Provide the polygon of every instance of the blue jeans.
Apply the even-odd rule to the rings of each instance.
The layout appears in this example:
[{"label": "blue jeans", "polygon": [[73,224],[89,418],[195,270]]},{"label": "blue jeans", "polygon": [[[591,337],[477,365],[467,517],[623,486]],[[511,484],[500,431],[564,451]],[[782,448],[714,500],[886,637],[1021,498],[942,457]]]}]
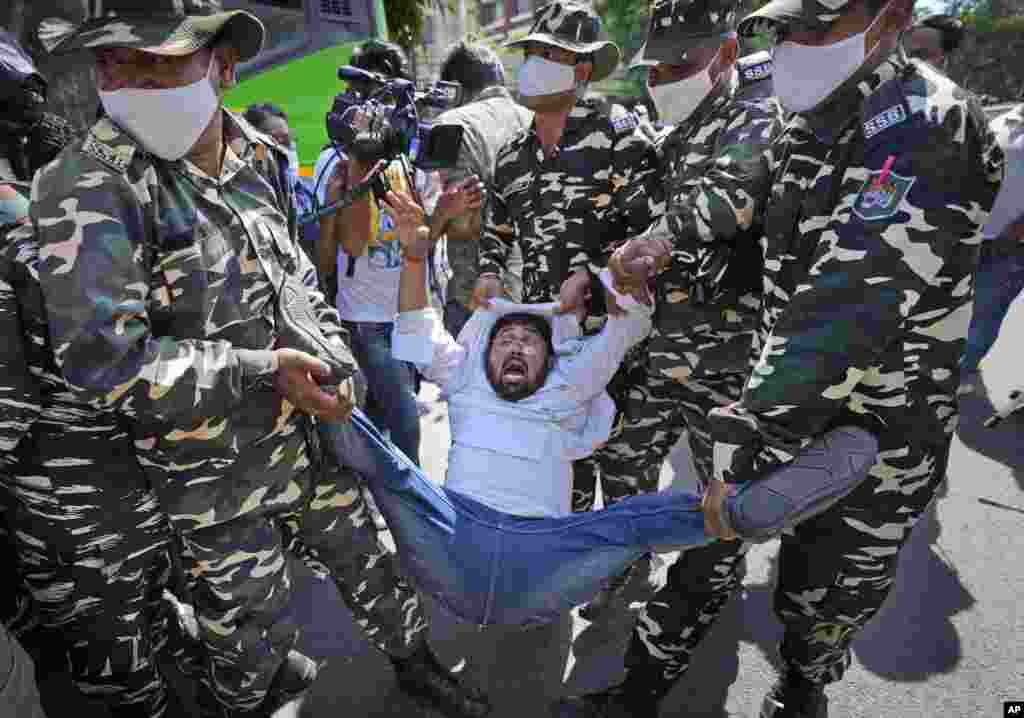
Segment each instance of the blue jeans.
[{"label": "blue jeans", "polygon": [[[629,497],[601,511],[551,518],[527,518],[497,511],[459,493],[435,485],[415,466],[397,451],[358,409],[347,425],[321,425],[325,445],[343,463],[363,475],[394,537],[402,570],[422,592],[429,593],[457,617],[477,625],[527,625],[543,623],[594,597],[608,581],[648,552],[702,546],[714,540],[706,535],[700,497],[685,493],[659,493]],[[769,513],[774,533],[785,527],[776,518],[784,516],[800,520],[825,509],[864,480],[878,450],[872,437],[873,448],[848,443],[826,457],[826,463],[851,465],[838,491],[833,476],[821,474],[823,449],[809,450],[810,466],[797,461],[765,479],[745,484],[728,500],[735,527],[759,525]],[[861,451],[861,457],[844,451],[845,445]],[[850,481],[849,473],[861,471],[857,481]]]},{"label": "blue jeans", "polygon": [[1013,301],[1024,288],[1024,250],[996,251],[992,241],[986,241],[980,250],[975,280],[975,293],[973,311],[965,352],[961,364],[963,373],[977,371],[980,362],[995,343],[1002,323]]},{"label": "blue jeans", "polygon": [[352,352],[367,380],[368,392],[366,412],[375,425],[389,432],[392,442],[415,463],[419,464],[420,427],[416,396],[414,371],[408,363],[395,359],[392,355],[392,323],[360,322],[346,322],[342,323],[350,333]]}]

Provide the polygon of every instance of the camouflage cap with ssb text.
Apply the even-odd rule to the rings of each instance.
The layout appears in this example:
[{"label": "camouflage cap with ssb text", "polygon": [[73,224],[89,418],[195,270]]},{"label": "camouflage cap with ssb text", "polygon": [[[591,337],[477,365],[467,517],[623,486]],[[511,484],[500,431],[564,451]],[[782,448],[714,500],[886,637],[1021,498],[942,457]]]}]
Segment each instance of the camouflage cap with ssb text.
[{"label": "camouflage cap with ssb text", "polygon": [[556,0],[541,7],[535,12],[534,23],[526,37],[505,44],[508,48],[522,47],[534,43],[558,47],[578,54],[593,55],[593,66],[592,82],[597,82],[609,76],[619,64],[621,56],[618,46],[608,40],[599,38],[602,21],[592,8],[579,2]]},{"label": "camouflage cap with ssb text", "polygon": [[681,64],[689,50],[719,39],[735,30],[738,0],[658,0],[652,7],[646,42],[631,64],[631,67],[645,66],[660,64]]},{"label": "camouflage cap with ssb text", "polygon": [[738,33],[745,38],[765,32],[772,32],[784,27],[793,26],[808,30],[827,30],[855,0],[772,0],[767,4],[744,18],[739,22]]},{"label": "camouflage cap with ssb text", "polygon": [[52,54],[57,55],[106,47],[125,47],[162,55],[177,56],[189,55],[222,39],[237,48],[243,62],[256,56],[262,49],[265,33],[262,22],[252,14],[241,10],[223,11],[221,0],[93,0],[83,21],[73,22],[59,18],[50,18],[42,21],[38,30],[38,37],[45,48]]}]

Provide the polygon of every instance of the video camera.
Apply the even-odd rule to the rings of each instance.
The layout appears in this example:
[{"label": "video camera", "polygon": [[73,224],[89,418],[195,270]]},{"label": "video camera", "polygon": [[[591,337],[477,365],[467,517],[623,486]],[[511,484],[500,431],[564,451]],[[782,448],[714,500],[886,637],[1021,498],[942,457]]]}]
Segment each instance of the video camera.
[{"label": "video camera", "polygon": [[417,167],[427,171],[451,167],[457,160],[462,140],[463,128],[457,125],[432,124],[421,120],[418,108],[422,106],[443,109],[459,104],[462,99],[462,88],[458,83],[438,82],[425,92],[417,92],[413,82],[399,78],[390,78],[352,66],[344,66],[338,69],[338,78],[369,89],[363,93],[351,89],[335,97],[332,109],[326,116],[327,131],[331,140],[354,158],[368,163],[405,156]]},{"label": "video camera", "polygon": [[76,140],[76,133],[72,125],[63,117],[44,111],[48,85],[28,55],[10,33],[0,28],[0,155],[9,159],[17,175],[27,181],[38,168],[49,162],[67,145]]}]

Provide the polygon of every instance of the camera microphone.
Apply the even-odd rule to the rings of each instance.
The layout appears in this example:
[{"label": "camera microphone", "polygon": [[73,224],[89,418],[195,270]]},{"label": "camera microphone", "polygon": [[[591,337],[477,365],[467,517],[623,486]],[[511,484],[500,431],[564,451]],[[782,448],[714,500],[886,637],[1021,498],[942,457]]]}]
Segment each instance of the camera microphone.
[{"label": "camera microphone", "polygon": [[368,83],[384,84],[388,81],[380,75],[366,70],[348,65],[338,68],[337,74],[339,79],[347,82]]}]

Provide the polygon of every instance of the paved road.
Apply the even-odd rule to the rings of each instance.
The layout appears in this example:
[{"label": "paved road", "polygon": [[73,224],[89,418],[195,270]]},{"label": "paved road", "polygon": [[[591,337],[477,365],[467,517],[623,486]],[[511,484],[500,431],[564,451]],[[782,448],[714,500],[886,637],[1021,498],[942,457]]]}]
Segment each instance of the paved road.
[{"label": "paved road", "polygon": [[[855,644],[855,661],[843,683],[830,689],[832,716],[903,718],[984,718],[1002,716],[1001,701],[1024,698],[1024,616],[1021,606],[1024,564],[1024,419],[1016,418],[995,429],[983,429],[980,422],[1014,385],[1024,386],[1020,360],[1024,353],[1024,301],[1018,301],[1012,310],[999,343],[982,366],[983,386],[964,399],[962,426],[954,446],[946,490],[914,532],[900,562],[898,585],[879,615]],[[488,689],[496,704],[495,718],[541,718],[550,699],[564,692],[597,689],[617,680],[622,670],[621,653],[630,629],[630,613],[625,613],[601,629],[570,615],[551,627],[523,633],[473,630],[436,615],[432,633],[437,651],[450,665],[464,665],[465,677]],[[665,701],[661,715],[712,718],[747,716],[774,679],[775,645],[781,630],[770,609],[775,542],[752,549],[743,594],[735,598],[699,651],[692,669]],[[306,581],[296,599],[314,623],[304,640],[312,651],[332,659],[304,712],[304,718],[429,716],[408,702],[397,690],[387,661],[372,649],[358,633],[330,585]],[[424,463],[433,477],[443,476],[448,437],[444,404],[433,403],[424,419]],[[686,485],[687,456],[679,451],[672,462],[679,471],[675,485]],[[662,474],[666,484],[673,480],[672,469]]]}]

